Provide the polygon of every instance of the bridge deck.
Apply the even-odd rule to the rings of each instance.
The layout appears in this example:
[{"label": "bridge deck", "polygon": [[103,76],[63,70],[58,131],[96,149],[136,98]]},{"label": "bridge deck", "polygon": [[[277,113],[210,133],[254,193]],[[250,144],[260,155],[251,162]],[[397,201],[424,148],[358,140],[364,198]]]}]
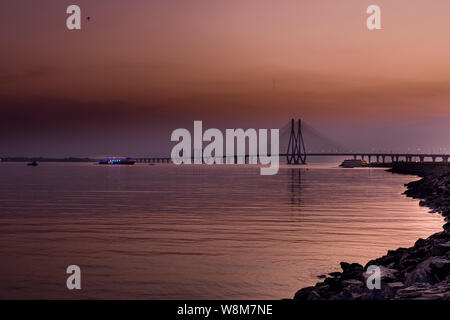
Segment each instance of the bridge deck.
[{"label": "bridge deck", "polygon": [[[427,158],[432,160],[432,162],[436,162],[437,159],[440,159],[447,164],[450,154],[414,153],[368,153],[338,152],[334,153],[330,152],[331,153],[307,153],[307,156],[320,157],[352,157],[356,160],[359,156],[362,160],[366,158],[371,162],[372,158],[379,162],[385,163],[386,162],[397,162],[401,161],[412,162],[416,160],[419,162],[424,162]],[[147,162],[151,163],[158,162],[171,162],[171,157],[145,157],[143,158],[136,158],[136,162]],[[250,157],[258,157],[256,156],[247,155],[243,156],[233,156],[233,158],[244,157],[247,159]],[[279,154],[279,157],[285,157],[289,156],[285,153],[283,154]],[[222,157],[226,159],[227,155]],[[195,158],[191,157],[191,161]]]}]

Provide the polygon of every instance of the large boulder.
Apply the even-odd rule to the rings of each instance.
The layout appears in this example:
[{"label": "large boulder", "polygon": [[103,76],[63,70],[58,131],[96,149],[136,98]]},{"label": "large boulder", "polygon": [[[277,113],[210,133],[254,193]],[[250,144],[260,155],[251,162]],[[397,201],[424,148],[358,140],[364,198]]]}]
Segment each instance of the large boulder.
[{"label": "large boulder", "polygon": [[450,273],[450,262],[447,258],[441,257],[430,257],[430,258],[418,264],[412,271],[408,272],[405,276],[405,283],[408,287],[416,283],[425,283],[434,284],[439,282],[446,278]]}]

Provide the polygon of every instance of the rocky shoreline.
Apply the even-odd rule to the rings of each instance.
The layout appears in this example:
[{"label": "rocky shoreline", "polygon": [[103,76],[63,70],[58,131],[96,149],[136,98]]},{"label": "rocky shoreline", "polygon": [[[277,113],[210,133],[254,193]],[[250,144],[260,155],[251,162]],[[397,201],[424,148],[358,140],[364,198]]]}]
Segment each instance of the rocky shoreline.
[{"label": "rocky shoreline", "polygon": [[[444,216],[446,222],[443,227],[444,231],[432,235],[426,239],[418,239],[413,247],[394,250],[389,250],[385,256],[370,261],[364,266],[357,263],[340,262],[342,272],[334,272],[314,286],[304,288],[295,293],[294,300],[394,300],[415,299],[434,300],[439,299],[450,300],[450,221],[450,166],[436,165],[427,165],[411,163],[395,164],[389,171],[396,173],[411,174],[422,176],[420,180],[408,183],[405,194],[410,197],[421,199],[420,205],[429,207],[432,212],[438,212]],[[381,289],[369,289],[366,283],[370,274],[366,272],[370,265],[379,266]]]}]

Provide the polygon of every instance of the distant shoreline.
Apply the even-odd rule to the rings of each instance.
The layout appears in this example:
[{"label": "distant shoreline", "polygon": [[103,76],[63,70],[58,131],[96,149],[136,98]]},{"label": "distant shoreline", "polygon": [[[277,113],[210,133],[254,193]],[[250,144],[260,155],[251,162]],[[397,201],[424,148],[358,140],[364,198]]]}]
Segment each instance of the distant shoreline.
[{"label": "distant shoreline", "polygon": [[83,158],[74,157],[56,158],[34,157],[2,157],[1,159],[0,157],[0,162],[31,162],[35,161],[40,162],[97,162],[101,159]]},{"label": "distant shoreline", "polygon": [[[364,267],[357,263],[340,262],[342,272],[334,272],[314,286],[302,288],[294,295],[294,300],[402,300],[409,299],[432,300],[450,300],[450,221],[450,169],[450,165],[427,163],[396,163],[388,171],[393,173],[417,175],[422,179],[406,184],[405,196],[421,199],[420,205],[429,207],[432,212],[438,212],[445,218],[444,231],[436,233],[425,239],[418,239],[413,247],[387,251],[387,255],[368,262]],[[379,266],[381,273],[381,289],[368,289],[366,282],[368,276],[366,272],[369,265]]]}]

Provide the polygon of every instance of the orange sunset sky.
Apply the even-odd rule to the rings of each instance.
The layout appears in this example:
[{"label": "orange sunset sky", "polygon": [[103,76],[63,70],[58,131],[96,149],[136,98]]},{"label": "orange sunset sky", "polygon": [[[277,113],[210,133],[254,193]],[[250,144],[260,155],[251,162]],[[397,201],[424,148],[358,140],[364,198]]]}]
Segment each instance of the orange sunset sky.
[{"label": "orange sunset sky", "polygon": [[[279,0],[154,0],[75,0],[71,1],[55,0],[5,0],[0,3],[0,32],[2,40],[0,55],[0,154],[6,156],[98,156],[118,153],[133,156],[167,154],[170,149],[170,132],[179,127],[192,127],[192,120],[203,120],[206,127],[281,127],[291,117],[302,118],[323,132],[356,149],[372,148],[394,150],[447,148],[450,153],[450,71],[450,2],[446,0],[370,0],[321,0],[317,1]],[[82,31],[69,31],[66,27],[66,7],[77,3],[82,9]],[[371,3],[381,6],[382,30],[369,31],[366,27],[366,9]]]}]

